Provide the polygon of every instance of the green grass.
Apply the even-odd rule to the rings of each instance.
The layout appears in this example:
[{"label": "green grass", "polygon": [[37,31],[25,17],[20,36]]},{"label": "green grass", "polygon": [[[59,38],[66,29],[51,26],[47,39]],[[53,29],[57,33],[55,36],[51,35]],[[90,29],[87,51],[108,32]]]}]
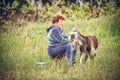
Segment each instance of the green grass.
[{"label": "green grass", "polygon": [[[4,79],[5,80],[119,80],[120,78],[120,38],[119,34],[120,28],[120,19],[117,19],[116,24],[114,22],[114,27],[118,26],[117,27],[116,31],[112,31],[115,33],[111,35],[111,28],[113,25],[114,20],[113,17],[116,18],[113,16],[109,16],[111,17],[103,17],[95,19],[86,20],[86,19],[71,21],[73,20],[67,20],[63,22],[64,30],[65,34],[68,35],[73,27],[74,27],[78,30],[83,34],[86,35],[90,34],[98,36],[97,37],[99,42],[99,46],[97,50],[97,55],[94,62],[90,61],[84,64],[79,65],[79,52],[78,50],[76,58],[77,64],[73,67],[66,67],[66,62],[64,57],[62,60],[53,60],[48,57],[46,49],[47,49],[47,35],[46,28],[48,28],[51,24],[50,22],[42,23],[28,23],[23,27],[19,28],[14,26],[1,26],[4,27],[9,28],[7,32],[1,32],[0,35],[0,80]],[[42,61],[47,62],[47,64],[45,65],[38,65],[35,63]]]}]

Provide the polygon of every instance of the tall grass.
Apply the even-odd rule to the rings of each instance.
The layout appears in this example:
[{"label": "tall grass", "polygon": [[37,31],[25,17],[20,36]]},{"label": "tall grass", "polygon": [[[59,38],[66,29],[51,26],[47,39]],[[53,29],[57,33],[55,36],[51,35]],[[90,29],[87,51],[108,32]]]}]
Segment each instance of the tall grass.
[{"label": "tall grass", "polygon": [[[97,36],[99,42],[99,46],[97,50],[97,55],[94,62],[90,61],[86,63],[84,63],[80,65],[79,62],[79,52],[78,50],[76,58],[77,64],[73,67],[68,67],[66,66],[66,62],[64,58],[61,60],[53,60],[49,58],[46,51],[47,47],[47,35],[46,28],[48,28],[51,24],[50,22],[42,23],[29,23],[23,27],[21,28],[16,27],[12,26],[2,26],[8,28],[9,28],[7,32],[1,32],[0,35],[0,79],[3,80],[119,80],[120,78],[120,61],[120,38],[119,34],[120,28],[120,19],[115,16],[111,16],[109,17],[103,17],[95,19],[89,19],[91,20],[84,19],[72,21],[73,20],[67,20],[63,22],[64,29],[65,35],[69,36],[70,30],[74,27],[82,33],[82,34],[87,35],[91,34]],[[45,65],[37,65],[36,62],[42,62],[40,61],[47,62],[47,64]],[[112,26],[114,29],[115,27],[115,31],[112,32]],[[113,18],[116,17],[116,19]],[[113,33],[112,35],[111,32]]]}]

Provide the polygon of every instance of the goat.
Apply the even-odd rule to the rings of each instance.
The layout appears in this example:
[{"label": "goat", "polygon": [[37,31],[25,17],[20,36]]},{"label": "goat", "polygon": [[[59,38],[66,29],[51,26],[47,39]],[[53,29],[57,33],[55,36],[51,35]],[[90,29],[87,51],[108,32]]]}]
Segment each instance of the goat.
[{"label": "goat", "polygon": [[96,37],[96,36],[89,35],[87,36],[82,35],[80,32],[74,29],[71,31],[70,39],[73,41],[74,40],[78,40],[78,43],[80,47],[79,46],[80,52],[80,63],[82,63],[83,53],[86,53],[85,60],[85,62],[88,58],[93,59],[94,59],[94,58],[96,55],[96,50],[98,46],[98,41]]}]

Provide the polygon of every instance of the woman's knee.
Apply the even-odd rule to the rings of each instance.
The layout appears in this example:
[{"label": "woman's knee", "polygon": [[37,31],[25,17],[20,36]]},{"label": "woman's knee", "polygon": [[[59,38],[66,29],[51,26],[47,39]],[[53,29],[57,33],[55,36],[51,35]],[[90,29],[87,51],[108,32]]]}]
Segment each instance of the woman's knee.
[{"label": "woman's knee", "polygon": [[73,49],[74,47],[74,45],[72,44],[67,44],[67,48],[69,49]]}]

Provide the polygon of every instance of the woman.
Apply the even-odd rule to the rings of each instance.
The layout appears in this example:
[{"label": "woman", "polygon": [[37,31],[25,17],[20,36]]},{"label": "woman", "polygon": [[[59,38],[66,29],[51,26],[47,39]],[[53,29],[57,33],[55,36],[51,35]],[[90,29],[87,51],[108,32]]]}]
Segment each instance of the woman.
[{"label": "woman", "polygon": [[69,44],[70,40],[69,38],[68,40],[68,37],[63,36],[62,31],[63,33],[62,28],[62,21],[65,19],[62,14],[58,13],[57,12],[54,16],[53,14],[52,23],[53,23],[52,26],[50,26],[47,30],[48,34],[47,38],[48,36],[48,49],[47,50],[50,57],[55,58],[62,58],[65,54],[68,65],[69,64],[75,65],[73,64],[77,63],[75,61],[75,56],[77,48],[77,41],[75,41],[75,44]]}]

